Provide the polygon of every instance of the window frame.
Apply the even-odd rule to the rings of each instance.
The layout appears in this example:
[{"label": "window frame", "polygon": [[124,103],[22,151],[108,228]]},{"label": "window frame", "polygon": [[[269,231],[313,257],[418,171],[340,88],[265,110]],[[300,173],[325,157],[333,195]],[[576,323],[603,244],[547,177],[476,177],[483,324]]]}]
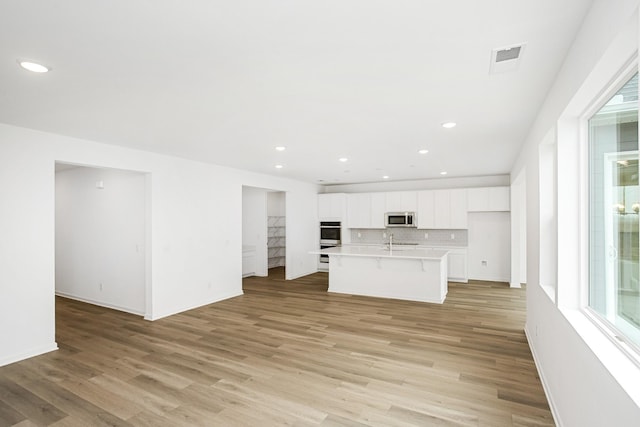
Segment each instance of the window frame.
[{"label": "window frame", "polygon": [[[579,201],[580,253],[580,290],[578,298],[579,309],[582,314],[600,330],[603,334],[607,338],[637,366],[640,367],[640,346],[628,338],[623,332],[604,316],[589,306],[590,285],[589,260],[590,236],[590,183],[589,156],[590,152],[589,121],[634,75],[640,72],[638,57],[638,51],[620,70],[603,89],[588,107],[584,110],[579,119],[579,162],[580,176],[579,183],[582,196]],[[639,100],[639,118],[640,116],[640,98]]]}]

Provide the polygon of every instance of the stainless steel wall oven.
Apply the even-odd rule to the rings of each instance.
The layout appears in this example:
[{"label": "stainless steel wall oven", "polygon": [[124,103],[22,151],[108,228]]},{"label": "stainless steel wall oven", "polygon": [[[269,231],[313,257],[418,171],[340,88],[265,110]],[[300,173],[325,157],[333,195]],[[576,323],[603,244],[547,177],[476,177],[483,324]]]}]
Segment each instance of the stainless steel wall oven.
[{"label": "stainless steel wall oven", "polygon": [[[341,222],[337,221],[320,222],[320,249],[324,249],[339,246],[341,243]],[[328,270],[329,260],[329,255],[319,255],[319,269],[324,270]]]},{"label": "stainless steel wall oven", "polygon": [[324,242],[336,244],[339,244],[341,240],[341,222],[328,221],[330,222],[320,222],[320,243]]}]

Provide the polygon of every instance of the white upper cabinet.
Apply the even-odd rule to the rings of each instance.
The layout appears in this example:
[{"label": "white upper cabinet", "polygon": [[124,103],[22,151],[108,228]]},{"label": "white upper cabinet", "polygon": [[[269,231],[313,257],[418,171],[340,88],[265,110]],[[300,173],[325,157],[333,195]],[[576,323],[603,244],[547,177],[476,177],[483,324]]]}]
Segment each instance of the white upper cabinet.
[{"label": "white upper cabinet", "polygon": [[347,205],[347,228],[384,228],[384,215],[386,211],[386,200],[385,193],[355,193],[346,195]]},{"label": "white upper cabinet", "polygon": [[[416,212],[417,218],[417,227],[421,229],[468,229],[468,212],[510,211],[510,190],[508,186],[498,187],[424,190],[418,191],[402,191],[381,193],[326,194],[320,196],[346,197],[347,203],[347,212],[346,219],[348,228],[384,228],[384,213],[389,212]],[[335,216],[329,215],[330,211],[320,202],[321,218]],[[334,208],[337,202],[333,201],[330,205]]]},{"label": "white upper cabinet", "polygon": [[467,189],[454,189],[450,190],[450,224],[452,229],[467,229],[468,225],[467,216],[468,212],[467,199]]},{"label": "white upper cabinet", "polygon": [[398,191],[394,192],[386,192],[386,212],[415,212],[417,209],[417,191]]},{"label": "white upper cabinet", "polygon": [[385,228],[386,196],[385,193],[371,193],[371,228],[381,229]]},{"label": "white upper cabinet", "polygon": [[418,228],[429,229],[467,229],[467,195],[465,189],[458,189],[448,190],[426,190],[418,192],[418,208],[417,212],[418,222]]},{"label": "white upper cabinet", "polygon": [[481,212],[489,210],[489,193],[488,188],[469,188],[468,191],[468,208],[469,212]]},{"label": "white upper cabinet", "polygon": [[431,229],[435,228],[435,194],[433,190],[425,190],[417,192],[418,205],[416,213],[417,215],[417,224],[418,228],[427,229]]},{"label": "white upper cabinet", "polygon": [[347,228],[371,228],[372,207],[371,206],[371,193],[356,193],[352,194],[347,194]]},{"label": "white upper cabinet", "polygon": [[450,193],[450,190],[434,190],[435,199],[434,208],[434,228],[448,229],[452,228],[451,225]]},{"label": "white upper cabinet", "polygon": [[494,211],[510,211],[510,187],[506,186],[501,187],[493,187],[489,188],[489,202],[490,208]]},{"label": "white upper cabinet", "polygon": [[510,211],[510,187],[506,186],[500,187],[471,188],[467,190],[468,194],[468,212],[485,212],[506,211]]},{"label": "white upper cabinet", "polygon": [[343,193],[331,193],[327,194],[318,194],[318,215],[320,220],[327,220],[342,221],[346,219],[346,195]]}]

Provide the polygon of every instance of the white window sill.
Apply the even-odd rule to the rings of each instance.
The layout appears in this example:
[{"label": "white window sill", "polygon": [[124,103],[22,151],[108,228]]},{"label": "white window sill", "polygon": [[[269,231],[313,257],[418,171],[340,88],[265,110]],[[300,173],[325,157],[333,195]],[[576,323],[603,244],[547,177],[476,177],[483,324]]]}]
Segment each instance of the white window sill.
[{"label": "white window sill", "polygon": [[591,350],[618,383],[635,403],[640,407],[640,367],[601,330],[590,320],[586,314],[578,310],[568,309],[560,309],[563,314]]}]

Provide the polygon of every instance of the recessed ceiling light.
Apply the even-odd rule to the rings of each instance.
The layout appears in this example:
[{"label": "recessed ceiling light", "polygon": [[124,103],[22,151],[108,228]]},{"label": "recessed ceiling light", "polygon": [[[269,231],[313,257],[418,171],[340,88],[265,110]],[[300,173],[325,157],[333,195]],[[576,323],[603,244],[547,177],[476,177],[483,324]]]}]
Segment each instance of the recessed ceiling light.
[{"label": "recessed ceiling light", "polygon": [[342,162],[347,162],[348,160],[348,158],[344,157],[339,158],[339,161]]},{"label": "recessed ceiling light", "polygon": [[426,149],[421,149],[417,152],[420,154],[427,154],[429,151]]},{"label": "recessed ceiling light", "polygon": [[440,171],[440,175],[445,175],[448,173],[446,171],[442,171],[441,173]]},{"label": "recessed ceiling light", "polygon": [[278,146],[274,148],[278,151],[283,151],[287,148],[283,146]]},{"label": "recessed ceiling light", "polygon": [[448,129],[453,128],[458,124],[454,122],[444,122],[446,123],[442,123],[442,127],[446,128]]},{"label": "recessed ceiling light", "polygon": [[34,62],[26,61],[18,61],[19,65],[24,69],[32,72],[39,73],[45,73],[51,70],[47,67],[43,65]]},{"label": "recessed ceiling light", "polygon": [[274,166],[276,167],[274,168],[278,169],[282,169],[283,167],[283,165],[278,164]]},{"label": "recessed ceiling light", "polygon": [[381,177],[384,179],[389,179],[389,176],[387,175],[385,175]]}]

